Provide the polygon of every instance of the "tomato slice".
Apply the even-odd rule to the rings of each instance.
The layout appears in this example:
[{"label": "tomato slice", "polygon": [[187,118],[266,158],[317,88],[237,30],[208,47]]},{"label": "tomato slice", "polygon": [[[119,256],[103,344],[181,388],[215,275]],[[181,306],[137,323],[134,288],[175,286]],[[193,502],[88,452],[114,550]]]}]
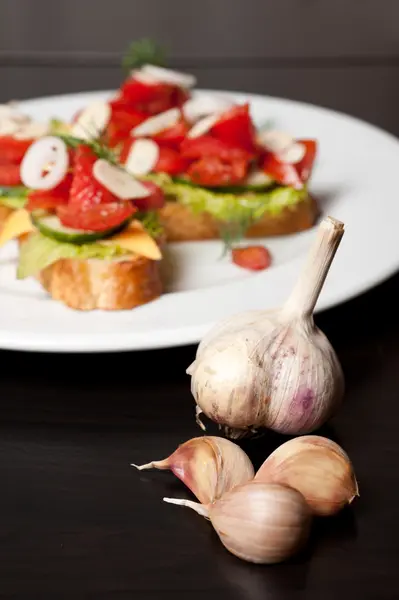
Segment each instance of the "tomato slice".
[{"label": "tomato slice", "polygon": [[120,89],[120,93],[121,99],[132,107],[139,111],[145,112],[149,115],[153,115],[167,110],[174,105],[173,97],[175,91],[175,87],[167,84],[158,83],[154,84],[146,84],[131,77],[123,83]]},{"label": "tomato slice", "polygon": [[0,161],[3,163],[7,162],[15,164],[20,164],[26,152],[30,146],[35,140],[34,139],[26,140],[18,140],[11,136],[0,136]]},{"label": "tomato slice", "polygon": [[60,184],[51,190],[45,191],[40,190],[32,191],[28,194],[27,210],[32,211],[38,209],[50,210],[54,209],[58,206],[68,204],[73,175],[69,172]]},{"label": "tomato slice", "polygon": [[239,159],[248,161],[252,158],[252,154],[243,149],[235,147],[225,142],[212,137],[208,135],[204,135],[197,138],[186,138],[181,146],[181,153],[182,157],[193,160],[211,157],[217,157],[223,160],[232,160]]},{"label": "tomato slice", "polygon": [[5,186],[14,186],[21,185],[20,170],[20,166],[16,164],[8,163],[0,163],[0,185]]},{"label": "tomato slice", "polygon": [[161,188],[152,182],[146,181],[142,181],[142,184],[146,186],[151,192],[150,196],[143,198],[138,198],[133,201],[135,206],[141,211],[146,211],[155,210],[159,209],[163,207],[165,203],[165,197],[163,192]]},{"label": "tomato slice", "polygon": [[317,140],[304,140],[298,140],[298,142],[304,145],[306,149],[306,153],[304,157],[301,162],[295,165],[300,178],[304,183],[308,180],[312,172],[313,167],[317,153]]},{"label": "tomato slice", "polygon": [[62,224],[67,227],[89,231],[103,231],[117,227],[132,216],[138,210],[129,202],[115,202],[104,205],[91,206],[83,211],[80,206],[74,205],[59,206],[56,210],[58,216]]},{"label": "tomato slice", "polygon": [[256,245],[252,246],[242,247],[232,249],[232,260],[236,265],[246,269],[255,271],[267,269],[271,265],[272,259],[268,249],[260,245]]},{"label": "tomato slice", "polygon": [[189,130],[189,128],[183,120],[175,125],[153,136],[152,138],[158,145],[170,147],[174,149],[178,149],[184,140]]},{"label": "tomato slice", "polygon": [[255,135],[255,129],[249,111],[249,104],[235,106],[223,114],[218,122],[212,127],[211,132],[216,138],[231,145],[242,148],[250,152],[254,152],[256,148]]},{"label": "tomato slice", "polygon": [[191,164],[186,173],[191,180],[196,184],[208,187],[215,187],[240,184],[245,180],[248,170],[248,160],[236,159],[229,161],[223,161],[220,157],[214,156],[200,159]]},{"label": "tomato slice", "polygon": [[148,115],[142,112],[134,110],[126,106],[113,108],[111,118],[107,128],[107,141],[110,147],[114,147],[121,142],[128,138],[132,129],[148,118]]},{"label": "tomato slice", "polygon": [[166,173],[170,175],[177,175],[183,173],[187,168],[189,164],[187,160],[182,157],[177,151],[167,147],[159,147],[159,157],[158,161],[153,170],[156,172],[162,172]]},{"label": "tomato slice", "polygon": [[75,155],[74,170],[72,184],[70,190],[70,204],[79,206],[81,210],[85,210],[92,206],[100,204],[113,203],[119,201],[115,196],[95,179],[92,172],[93,166],[97,159],[97,157],[89,147],[82,145],[77,148]]},{"label": "tomato slice", "polygon": [[314,140],[298,140],[298,142],[303,144],[306,149],[306,153],[303,159],[298,163],[294,164],[284,163],[278,160],[276,156],[271,153],[267,153],[263,162],[262,169],[269,175],[275,179],[277,183],[284,185],[291,186],[299,190],[309,178],[311,174],[317,151],[317,142]]}]

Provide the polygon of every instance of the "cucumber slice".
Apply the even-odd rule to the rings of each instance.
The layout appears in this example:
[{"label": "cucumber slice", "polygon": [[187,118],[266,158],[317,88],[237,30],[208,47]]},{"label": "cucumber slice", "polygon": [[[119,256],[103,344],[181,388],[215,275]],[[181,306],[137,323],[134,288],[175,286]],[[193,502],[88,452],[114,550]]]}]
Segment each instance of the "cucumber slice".
[{"label": "cucumber slice", "polygon": [[202,188],[211,191],[215,193],[225,193],[242,194],[250,192],[263,192],[269,189],[275,185],[274,179],[270,179],[261,183],[247,183],[240,185],[235,186],[213,187],[208,187],[200,186],[183,177],[174,177],[173,180],[175,183],[182,184],[192,187],[197,188]]},{"label": "cucumber slice", "polygon": [[88,231],[75,229],[64,226],[56,215],[50,214],[43,211],[34,211],[31,216],[32,222],[35,226],[43,235],[60,242],[76,244],[81,245],[108,237],[118,232],[126,226],[130,219],[126,221],[121,225],[104,231]]}]

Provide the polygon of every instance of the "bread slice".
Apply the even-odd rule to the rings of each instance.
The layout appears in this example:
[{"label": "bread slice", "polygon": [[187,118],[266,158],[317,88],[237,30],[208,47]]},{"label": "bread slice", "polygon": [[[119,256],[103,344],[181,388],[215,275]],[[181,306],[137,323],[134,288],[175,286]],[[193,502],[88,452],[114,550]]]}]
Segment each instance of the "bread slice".
[{"label": "bread slice", "polygon": [[[188,241],[216,239],[220,237],[218,223],[209,213],[194,214],[190,208],[178,202],[166,202],[165,206],[160,211],[160,216],[165,232],[168,241]],[[284,208],[277,214],[265,214],[260,220],[250,227],[246,234],[247,238],[265,237],[283,235],[294,233],[308,229],[313,226],[319,213],[317,202],[309,195],[308,198],[301,201],[294,205]]]},{"label": "bread slice", "polygon": [[[59,301],[76,310],[87,311],[98,309],[111,311],[132,309],[152,301],[160,297],[164,290],[162,270],[162,260],[157,261],[141,256],[133,256],[127,260],[98,260],[60,259],[40,272],[36,278],[53,299]],[[30,234],[26,234],[18,238],[19,245],[23,244]]]}]

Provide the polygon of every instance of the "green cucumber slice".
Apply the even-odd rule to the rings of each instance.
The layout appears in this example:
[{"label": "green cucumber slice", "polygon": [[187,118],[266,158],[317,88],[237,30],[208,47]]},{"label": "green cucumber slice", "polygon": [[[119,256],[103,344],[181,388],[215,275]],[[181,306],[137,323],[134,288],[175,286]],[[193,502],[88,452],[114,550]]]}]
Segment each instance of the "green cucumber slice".
[{"label": "green cucumber slice", "polygon": [[75,229],[64,226],[56,215],[47,213],[43,211],[36,211],[31,214],[32,222],[42,235],[53,239],[57,241],[81,245],[108,237],[116,233],[125,227],[130,219],[121,225],[104,231],[88,231]]},{"label": "green cucumber slice", "polygon": [[271,187],[275,186],[275,182],[271,179],[270,182],[259,184],[246,184],[234,186],[214,187],[211,188],[200,186],[183,177],[173,177],[173,182],[196,188],[202,188],[215,193],[225,193],[242,194],[250,192],[263,192],[270,189]]}]

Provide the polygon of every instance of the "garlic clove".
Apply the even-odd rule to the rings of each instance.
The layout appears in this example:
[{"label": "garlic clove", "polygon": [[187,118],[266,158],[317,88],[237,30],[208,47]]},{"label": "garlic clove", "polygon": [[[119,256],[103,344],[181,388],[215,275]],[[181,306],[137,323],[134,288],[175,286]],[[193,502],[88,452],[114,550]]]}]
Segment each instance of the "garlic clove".
[{"label": "garlic clove", "polygon": [[130,135],[133,137],[142,137],[154,135],[177,124],[181,115],[179,108],[173,108],[149,118],[131,130]]},{"label": "garlic clove", "polygon": [[276,484],[268,484],[256,482],[250,482],[235,488],[213,503],[205,506],[186,500],[164,498],[165,502],[188,507],[210,520],[223,545],[234,555],[249,562],[261,564],[271,564],[285,561],[301,550],[308,539],[311,521],[311,513],[307,504],[302,495],[294,489]]},{"label": "garlic clove", "polygon": [[191,439],[182,444],[166,459],[159,461],[154,461],[140,466],[131,464],[139,470],[154,469],[165,470],[170,470],[185,484],[202,503],[207,504],[213,502],[225,493],[235,487],[251,480],[254,476],[254,471],[251,461],[240,447],[228,440],[215,436],[206,436]]},{"label": "garlic clove", "polygon": [[101,101],[96,101],[91,104],[80,113],[78,118],[71,128],[71,135],[84,140],[88,140],[95,139],[104,132],[111,118],[112,111],[109,103]]},{"label": "garlic clove", "polygon": [[300,162],[304,158],[306,153],[306,149],[304,145],[298,142],[297,142],[279,152],[277,155],[278,160],[284,163],[289,164],[296,164]]},{"label": "garlic clove", "polygon": [[184,103],[182,110],[184,116],[190,123],[194,123],[200,119],[211,114],[224,112],[233,106],[234,102],[222,96],[216,94],[202,95],[191,98]]},{"label": "garlic clove", "polygon": [[153,78],[159,82],[170,84],[189,89],[196,85],[196,79],[193,75],[174,70],[169,69],[149,64],[147,64],[141,67],[141,73],[148,75]]},{"label": "garlic clove", "polygon": [[130,175],[127,172],[103,159],[98,159],[93,166],[93,176],[97,181],[113,194],[122,200],[129,200],[137,198],[143,198],[150,195],[150,190]]},{"label": "garlic clove", "polygon": [[187,138],[193,139],[201,136],[207,133],[220,119],[220,114],[212,114],[207,116],[206,116],[201,119],[189,130],[187,134]]},{"label": "garlic clove", "polygon": [[300,437],[290,440],[279,447],[267,458],[256,474],[255,480],[267,483],[277,483],[289,486],[299,491],[304,497],[315,514],[321,516],[333,515],[349,504],[359,495],[358,486],[352,464],[348,456],[338,444],[324,437],[313,435]]},{"label": "garlic clove", "polygon": [[131,77],[137,81],[146,85],[156,85],[160,81],[148,73],[146,73],[138,69],[135,69],[130,72]]},{"label": "garlic clove", "polygon": [[137,139],[132,145],[125,163],[125,168],[127,172],[135,176],[145,175],[152,171],[159,159],[159,155],[160,153],[158,145],[152,140],[148,139]]},{"label": "garlic clove", "polygon": [[69,164],[69,157],[67,148],[64,142],[59,138],[52,136],[46,136],[32,143],[25,154],[20,166],[20,174],[22,182],[25,186],[34,190],[48,190],[57,186],[63,179],[67,172]]},{"label": "garlic clove", "polygon": [[25,125],[19,128],[14,134],[14,139],[25,140],[39,138],[44,136],[48,134],[50,130],[49,124],[37,122],[33,122]]},{"label": "garlic clove", "polygon": [[280,153],[293,145],[295,140],[293,139],[291,135],[283,131],[266,129],[266,130],[258,132],[257,137],[257,142],[268,150],[273,153]]}]

